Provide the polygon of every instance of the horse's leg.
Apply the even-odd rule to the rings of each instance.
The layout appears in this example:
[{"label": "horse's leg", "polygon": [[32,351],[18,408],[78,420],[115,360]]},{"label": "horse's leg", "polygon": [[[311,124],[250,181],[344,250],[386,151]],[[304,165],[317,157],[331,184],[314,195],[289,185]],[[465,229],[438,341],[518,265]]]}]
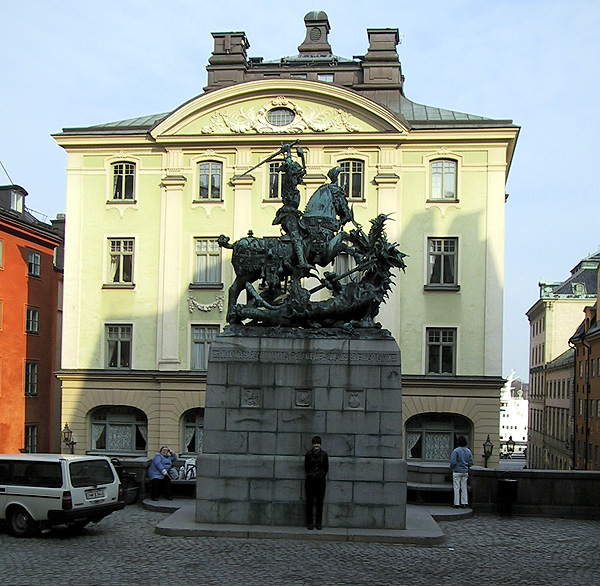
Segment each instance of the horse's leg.
[{"label": "horse's leg", "polygon": [[230,287],[228,291],[228,309],[226,319],[227,323],[240,323],[241,320],[237,319],[234,314],[234,308],[237,302],[237,300],[241,292],[244,288],[247,281],[247,275],[240,276],[238,275]]}]

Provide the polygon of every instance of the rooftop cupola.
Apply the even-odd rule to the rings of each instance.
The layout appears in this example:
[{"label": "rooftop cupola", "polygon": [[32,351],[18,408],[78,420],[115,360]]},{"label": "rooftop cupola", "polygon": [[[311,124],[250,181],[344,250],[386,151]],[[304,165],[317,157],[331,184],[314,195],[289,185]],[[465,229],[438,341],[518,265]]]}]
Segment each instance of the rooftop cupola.
[{"label": "rooftop cupola", "polygon": [[300,55],[307,57],[311,56],[314,57],[331,56],[332,52],[331,47],[328,41],[328,35],[330,28],[328,17],[324,11],[310,11],[304,18],[306,29],[306,36],[303,42],[298,48]]}]

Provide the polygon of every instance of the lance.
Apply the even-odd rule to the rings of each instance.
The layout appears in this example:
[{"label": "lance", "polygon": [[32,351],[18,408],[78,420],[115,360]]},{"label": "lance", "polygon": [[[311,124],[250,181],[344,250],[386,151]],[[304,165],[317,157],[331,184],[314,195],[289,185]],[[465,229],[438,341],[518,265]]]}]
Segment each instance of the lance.
[{"label": "lance", "polygon": [[284,144],[283,143],[281,148],[276,152],[260,162],[251,168],[247,170],[241,175],[238,177],[243,177],[248,174],[255,169],[264,164],[271,161],[283,153],[289,148],[290,149],[295,145],[299,143],[299,139],[295,139],[297,140],[292,143]]}]

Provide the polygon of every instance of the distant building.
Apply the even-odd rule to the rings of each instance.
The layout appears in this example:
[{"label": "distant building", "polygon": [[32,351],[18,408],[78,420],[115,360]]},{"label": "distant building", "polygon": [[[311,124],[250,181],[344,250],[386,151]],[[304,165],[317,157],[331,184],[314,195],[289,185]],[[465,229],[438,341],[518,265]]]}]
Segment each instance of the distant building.
[{"label": "distant building", "polygon": [[[217,246],[220,233],[237,240],[252,230],[256,235],[277,236],[281,232],[272,220],[282,204],[278,162],[253,168],[285,143],[300,139],[308,170],[300,190],[300,210],[334,166],[342,166],[341,181],[358,222],[366,227],[379,213],[392,214],[386,233],[410,256],[408,272],[396,277],[397,285],[376,319],[398,339],[402,354],[404,452],[410,461],[447,461],[460,433],[466,435],[471,446],[482,446],[488,435],[497,446],[501,377],[504,259],[505,186],[519,130],[510,120],[491,119],[411,102],[405,95],[397,46],[400,39],[397,29],[367,29],[368,49],[363,56],[350,59],[334,55],[328,41],[329,23],[326,13],[317,10],[305,16],[306,36],[296,54],[271,61],[246,56],[249,44],[243,32],[213,33],[214,49],[209,59],[206,91],[170,112],[82,128],[66,128],[54,138],[67,151],[67,240],[70,244],[65,263],[65,338],[62,357],[63,422],[69,422],[80,452],[145,455],[167,442],[186,455],[201,451],[208,348],[224,325],[223,304],[233,276],[230,252]],[[480,449],[476,450],[476,463],[484,464]]]},{"label": "distant building", "polygon": [[40,221],[25,206],[26,190],[17,185],[0,186],[0,451],[10,453],[21,451],[40,452],[58,451],[60,438],[60,386],[54,373],[58,367],[58,348],[60,337],[60,302],[62,298],[62,267],[54,262],[61,257],[56,251],[62,244],[63,218],[55,221],[53,226]]},{"label": "distant building", "polygon": [[572,378],[568,376],[569,341],[581,319],[582,311],[596,300],[597,282],[596,272],[600,262],[600,251],[583,259],[572,269],[570,277],[562,282],[540,282],[540,299],[526,312],[530,325],[530,370],[528,467],[541,469],[567,466],[572,437],[569,419]]},{"label": "distant building", "polygon": [[[597,319],[598,297],[595,302],[584,308],[584,319],[570,341],[575,346],[575,419],[575,468],[586,470],[600,470],[600,324]],[[598,283],[600,283],[600,267],[598,273]]]},{"label": "distant building", "polygon": [[[512,452],[517,455],[526,455],[528,428],[528,402],[525,391],[525,388],[521,381],[515,378],[513,370],[510,374],[502,390],[500,406],[499,447],[500,453],[505,455]],[[509,442],[515,443],[509,446]]]}]

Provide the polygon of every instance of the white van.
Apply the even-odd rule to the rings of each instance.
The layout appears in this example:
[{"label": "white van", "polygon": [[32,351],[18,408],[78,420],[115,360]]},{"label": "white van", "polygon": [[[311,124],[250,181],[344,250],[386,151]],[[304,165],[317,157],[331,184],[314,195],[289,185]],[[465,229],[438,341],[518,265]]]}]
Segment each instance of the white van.
[{"label": "white van", "polygon": [[114,511],[121,509],[126,505],[121,498],[121,485],[115,469],[108,458],[100,456],[82,456],[51,454],[0,454],[0,521],[5,521],[11,534],[17,537],[32,537],[39,529],[62,524],[80,528],[91,522],[97,522]]}]

